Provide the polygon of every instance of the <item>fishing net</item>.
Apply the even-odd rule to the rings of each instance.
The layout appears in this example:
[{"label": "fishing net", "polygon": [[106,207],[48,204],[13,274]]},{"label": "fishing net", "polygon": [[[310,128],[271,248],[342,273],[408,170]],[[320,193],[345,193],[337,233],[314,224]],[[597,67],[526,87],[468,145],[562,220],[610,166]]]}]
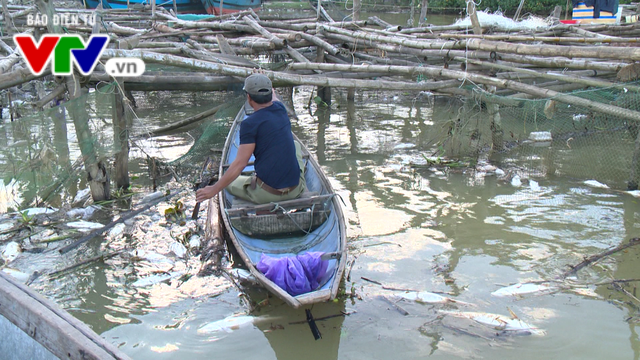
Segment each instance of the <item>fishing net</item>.
[{"label": "fishing net", "polygon": [[[34,110],[28,100],[28,94],[32,89],[25,89],[24,101],[8,99],[8,94],[4,93],[3,103],[6,107],[0,125],[0,213],[22,209],[27,207],[51,205],[57,207],[72,202],[80,190],[88,188],[84,158],[103,162],[113,178],[115,156],[118,150],[114,140],[113,118],[115,83],[102,83],[74,100],[60,100],[58,105],[42,111]],[[167,181],[179,175],[178,181],[189,182],[197,178],[195,169],[199,169],[203,160],[214,151],[220,152],[232,121],[245,99],[236,91],[232,91],[211,93],[199,92],[148,92],[136,98],[137,106],[130,104],[131,122],[129,161],[129,174],[133,186],[146,187],[152,183],[148,159],[152,158],[166,168],[170,168],[169,175],[160,181]],[[216,114],[190,126],[151,137],[151,132],[160,124],[171,123],[207,110],[219,104],[225,104]],[[15,121],[10,120],[12,114]]]},{"label": "fishing net", "polygon": [[[498,112],[503,133],[505,151],[492,152],[495,137],[500,132],[494,132],[490,101],[508,99],[499,94],[487,97],[487,101],[466,98],[463,105],[450,111],[453,115],[443,121],[439,128],[441,132],[431,134],[431,141],[438,150],[433,155],[462,159],[467,158],[473,163],[484,156],[492,155],[492,159],[522,175],[530,177],[541,176],[565,176],[586,180],[595,180],[612,188],[621,189],[633,188],[638,179],[633,176],[633,160],[639,124],[624,118],[605,114],[585,108],[565,104],[551,98],[519,101],[512,105],[501,103]],[[640,94],[625,89],[612,87],[594,90],[574,91],[572,95],[603,104],[609,104],[632,110],[640,110]],[[550,141],[539,141],[551,135]]]}]

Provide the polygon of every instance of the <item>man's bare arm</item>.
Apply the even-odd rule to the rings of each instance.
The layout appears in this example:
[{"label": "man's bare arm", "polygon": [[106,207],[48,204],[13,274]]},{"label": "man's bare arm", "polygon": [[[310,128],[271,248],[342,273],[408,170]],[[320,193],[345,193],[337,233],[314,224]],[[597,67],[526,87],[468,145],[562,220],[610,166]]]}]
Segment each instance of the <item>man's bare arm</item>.
[{"label": "man's bare arm", "polygon": [[225,188],[239,176],[244,168],[246,167],[255,148],[255,143],[251,144],[243,144],[239,146],[237,155],[235,159],[221,178],[214,184],[198,190],[196,192],[196,201],[201,202],[213,197]]}]

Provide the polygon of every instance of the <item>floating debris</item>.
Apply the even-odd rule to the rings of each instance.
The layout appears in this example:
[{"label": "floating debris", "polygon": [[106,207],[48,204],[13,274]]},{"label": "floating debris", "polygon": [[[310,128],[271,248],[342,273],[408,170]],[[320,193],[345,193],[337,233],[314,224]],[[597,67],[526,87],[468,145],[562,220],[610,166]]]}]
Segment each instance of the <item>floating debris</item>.
[{"label": "floating debris", "polygon": [[156,192],[148,194],[141,200],[139,204],[141,205],[142,204],[150,203],[164,196],[165,194],[164,192],[160,191],[156,191]]},{"label": "floating debris", "polygon": [[67,216],[71,218],[79,218],[88,219],[94,214],[96,210],[100,209],[96,206],[91,205],[85,208],[78,208],[70,210],[66,213]]},{"label": "floating debris", "polygon": [[30,276],[29,274],[22,272],[16,269],[5,267],[0,270],[0,271],[5,272],[4,273],[9,275],[18,281],[22,283],[26,283],[29,280]]},{"label": "floating debris", "polygon": [[3,259],[8,263],[12,262],[14,260],[19,256],[22,251],[21,245],[16,242],[9,242],[3,250],[1,254]]},{"label": "floating debris", "polygon": [[408,292],[397,295],[403,299],[420,303],[430,304],[434,304],[455,303],[467,305],[472,305],[472,304],[460,301],[444,296],[434,293],[426,291],[420,292]]},{"label": "floating debris", "polygon": [[550,283],[518,283],[505,287],[501,288],[491,293],[492,296],[499,297],[506,297],[510,296],[515,297],[520,297],[528,295],[543,295],[552,293],[560,290],[560,287],[557,286]]},{"label": "floating debris", "polygon": [[174,241],[169,247],[170,251],[174,253],[177,257],[182,258],[186,257],[187,252],[187,248],[182,244],[176,241]]},{"label": "floating debris", "polygon": [[529,186],[531,190],[535,192],[539,192],[541,189],[541,188],[537,182],[533,180],[529,180]]},{"label": "floating debris", "polygon": [[112,238],[114,238],[120,235],[124,232],[124,230],[126,227],[126,225],[122,223],[118,223],[108,232],[108,236]]},{"label": "floating debris", "polygon": [[233,315],[221,320],[215,321],[207,324],[198,329],[197,333],[202,335],[207,334],[211,334],[219,332],[225,332],[229,333],[242,327],[250,324],[252,325],[256,318],[252,316],[242,315]]},{"label": "floating debris", "polygon": [[88,231],[101,228],[105,225],[98,223],[85,221],[81,220],[81,221],[70,222],[66,224],[69,227],[75,228],[81,231]]},{"label": "floating debris", "polygon": [[230,275],[239,280],[243,282],[258,283],[258,281],[248,270],[237,268],[235,268],[230,271],[229,272]]},{"label": "floating debris", "polygon": [[73,200],[73,204],[78,204],[83,203],[89,199],[90,195],[90,190],[91,189],[87,188],[85,189],[79,190]]},{"label": "floating debris", "polygon": [[195,234],[191,236],[191,237],[189,240],[189,248],[192,249],[196,249],[200,248],[201,244],[201,240],[199,235]]},{"label": "floating debris", "polygon": [[28,208],[15,213],[25,214],[27,216],[32,216],[44,214],[50,214],[54,213],[58,211],[58,209],[54,208]]},{"label": "floating debris", "polygon": [[451,316],[469,319],[494,329],[518,335],[536,335],[540,336],[547,335],[545,331],[526,323],[517,318],[510,318],[502,315],[489,313],[477,312],[465,312],[440,310],[440,313]]},{"label": "floating debris", "polygon": [[601,183],[595,180],[588,180],[583,182],[586,185],[590,186],[590,187],[607,189],[610,187],[605,184]]},{"label": "floating debris", "polygon": [[174,261],[170,259],[163,255],[150,251],[146,251],[142,249],[132,250],[130,253],[134,260],[145,260],[154,263],[174,263]]},{"label": "floating debris", "polygon": [[552,140],[552,136],[550,132],[546,131],[542,131],[544,132],[531,132],[529,135],[529,140],[537,142],[548,142]]},{"label": "floating debris", "polygon": [[523,184],[522,183],[521,179],[519,175],[515,175],[511,180],[511,185],[515,187],[519,187]]},{"label": "floating debris", "polygon": [[173,272],[166,273],[153,275],[140,279],[136,281],[131,285],[134,287],[145,287],[157,284],[161,282],[169,280],[181,276],[185,273],[181,271],[177,271]]}]

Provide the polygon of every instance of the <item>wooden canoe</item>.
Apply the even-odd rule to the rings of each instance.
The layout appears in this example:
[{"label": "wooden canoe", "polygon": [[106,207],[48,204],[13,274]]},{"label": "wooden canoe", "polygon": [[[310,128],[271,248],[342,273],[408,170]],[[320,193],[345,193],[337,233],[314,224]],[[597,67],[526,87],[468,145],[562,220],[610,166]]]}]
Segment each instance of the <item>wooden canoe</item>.
[{"label": "wooden canoe", "polygon": [[86,325],[59,307],[50,300],[40,295],[10,276],[0,271],[0,333],[3,337],[0,341],[0,359],[65,359],[126,360],[131,359],[115,346],[103,339]]},{"label": "wooden canoe", "polygon": [[[308,154],[308,150],[302,145],[306,165],[305,172],[307,189],[300,198],[283,202],[258,205],[236,198],[225,190],[221,192],[218,200],[224,227],[229,235],[230,241],[254,277],[266,288],[294,308],[334,299],[337,294],[347,259],[346,232],[343,213],[338,199],[325,175],[316,160]],[[306,252],[321,252],[334,255],[329,261],[328,269],[318,288],[308,293],[292,296],[261,273],[256,267],[262,254],[274,257],[293,256],[300,255]],[[235,158],[239,144],[239,132],[241,123],[253,110],[246,103],[235,118],[225,143],[220,168],[220,174],[224,173]],[[243,173],[254,172],[253,155]],[[294,133],[294,139],[298,140]]]}]

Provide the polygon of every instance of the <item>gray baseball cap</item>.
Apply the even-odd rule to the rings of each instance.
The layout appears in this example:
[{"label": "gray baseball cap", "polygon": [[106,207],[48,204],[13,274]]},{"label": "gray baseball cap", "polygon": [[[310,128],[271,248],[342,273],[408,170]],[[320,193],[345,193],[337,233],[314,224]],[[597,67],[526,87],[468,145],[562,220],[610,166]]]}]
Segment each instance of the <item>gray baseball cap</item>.
[{"label": "gray baseball cap", "polygon": [[272,91],[272,82],[265,74],[255,73],[246,78],[243,89],[245,91],[251,95],[266,95]]}]

